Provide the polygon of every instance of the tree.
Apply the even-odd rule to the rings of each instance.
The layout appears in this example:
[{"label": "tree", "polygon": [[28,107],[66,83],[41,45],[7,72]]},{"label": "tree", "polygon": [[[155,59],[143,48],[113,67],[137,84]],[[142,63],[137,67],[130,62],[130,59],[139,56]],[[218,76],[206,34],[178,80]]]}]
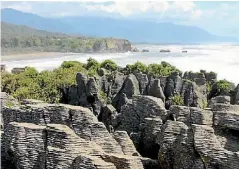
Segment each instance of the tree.
[{"label": "tree", "polygon": [[135,64],[131,65],[130,64],[130,68],[131,72],[139,72],[146,73],[147,71],[147,66],[141,62],[137,61]]},{"label": "tree", "polygon": [[111,60],[108,59],[104,61],[100,64],[101,69],[102,68],[104,68],[110,71],[112,71],[117,70],[117,66],[118,67],[116,63]]}]

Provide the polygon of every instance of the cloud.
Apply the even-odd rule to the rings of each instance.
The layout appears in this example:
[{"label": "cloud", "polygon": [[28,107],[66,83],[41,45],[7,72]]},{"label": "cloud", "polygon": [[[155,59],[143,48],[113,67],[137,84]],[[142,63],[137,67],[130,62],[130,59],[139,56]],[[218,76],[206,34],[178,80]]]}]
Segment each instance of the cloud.
[{"label": "cloud", "polygon": [[196,26],[200,27],[216,34],[220,34],[226,31],[225,35],[230,35],[239,37],[239,24],[238,26],[239,16],[238,12],[239,6],[239,2],[209,2],[187,1],[181,1],[177,0],[173,1],[156,0],[152,1],[142,0],[113,0],[109,1],[101,0],[80,0],[73,2],[62,1],[55,2],[52,0],[48,1],[30,1],[24,2],[20,1],[16,2],[7,1],[3,1],[1,8],[11,8],[22,11],[36,14],[41,16],[48,17],[78,16],[98,16],[115,17],[119,18],[122,17],[130,19],[137,19],[154,21],[161,22],[170,22]]},{"label": "cloud", "polygon": [[4,1],[6,2],[3,1],[1,7],[2,8],[11,8],[17,10],[19,10],[24,12],[28,12],[32,11],[32,5],[28,2],[8,2]]},{"label": "cloud", "polygon": [[176,16],[176,15],[180,16],[183,13],[187,14],[187,16],[189,16],[193,15],[194,18],[199,17],[200,17],[202,12],[198,9],[194,3],[189,1],[181,2],[176,1],[172,2],[165,1],[161,1],[157,0],[159,1],[137,1],[139,2],[133,1],[116,1],[112,3],[107,5],[98,3],[97,4],[85,5],[86,8],[91,11],[99,11],[109,13],[117,13],[123,16],[130,16],[138,14],[146,14],[148,13],[163,14],[167,11],[167,15],[172,15]]}]

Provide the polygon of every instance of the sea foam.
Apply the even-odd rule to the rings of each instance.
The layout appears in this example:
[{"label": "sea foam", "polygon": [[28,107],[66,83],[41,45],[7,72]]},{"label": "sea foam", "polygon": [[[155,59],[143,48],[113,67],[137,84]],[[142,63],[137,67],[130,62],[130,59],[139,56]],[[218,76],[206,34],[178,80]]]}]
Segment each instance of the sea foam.
[{"label": "sea foam", "polygon": [[[102,61],[106,59],[111,59],[121,66],[125,66],[127,64],[131,64],[137,61],[141,61],[145,64],[155,63],[159,63],[162,61],[168,62],[183,71],[200,71],[201,69],[218,73],[218,79],[226,79],[233,82],[238,85],[239,79],[238,75],[239,71],[239,46],[233,45],[135,45],[140,51],[143,49],[147,49],[151,52],[140,53],[134,53],[130,52],[124,53],[92,54],[66,54],[63,56],[54,56],[49,58],[43,57],[39,59],[24,60],[20,60],[2,61],[2,64],[6,64],[8,71],[15,67],[20,67],[29,66],[36,67],[38,71],[46,70],[50,70],[60,66],[61,63],[66,60],[76,60],[85,63],[89,57],[91,57],[99,61]],[[172,52],[168,53],[160,53],[160,49],[168,49]],[[182,53],[182,50],[187,50],[187,53]]]}]

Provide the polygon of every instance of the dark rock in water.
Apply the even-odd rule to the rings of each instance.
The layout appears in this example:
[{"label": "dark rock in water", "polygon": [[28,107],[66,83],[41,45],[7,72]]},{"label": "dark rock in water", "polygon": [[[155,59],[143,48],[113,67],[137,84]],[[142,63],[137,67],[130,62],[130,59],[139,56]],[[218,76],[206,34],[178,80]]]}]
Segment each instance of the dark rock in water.
[{"label": "dark rock in water", "polygon": [[135,47],[134,47],[130,50],[133,52],[140,52],[138,51],[140,50]]},{"label": "dark rock in water", "polygon": [[25,71],[26,68],[13,68],[11,71],[11,73],[16,74],[20,73]]},{"label": "dark rock in water", "polygon": [[160,52],[163,53],[167,53],[172,52],[168,49],[161,49]]},{"label": "dark rock in water", "polygon": [[148,51],[150,50],[144,49],[140,52],[150,52]]}]

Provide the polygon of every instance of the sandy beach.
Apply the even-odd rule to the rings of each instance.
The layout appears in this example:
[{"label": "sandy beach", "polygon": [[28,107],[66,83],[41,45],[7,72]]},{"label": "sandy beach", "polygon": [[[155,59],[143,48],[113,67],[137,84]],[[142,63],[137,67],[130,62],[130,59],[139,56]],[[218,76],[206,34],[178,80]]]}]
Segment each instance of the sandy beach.
[{"label": "sandy beach", "polygon": [[35,59],[45,58],[52,57],[62,56],[66,55],[66,53],[52,52],[36,52],[34,53],[18,54],[2,55],[1,56],[1,61],[19,60]]}]

